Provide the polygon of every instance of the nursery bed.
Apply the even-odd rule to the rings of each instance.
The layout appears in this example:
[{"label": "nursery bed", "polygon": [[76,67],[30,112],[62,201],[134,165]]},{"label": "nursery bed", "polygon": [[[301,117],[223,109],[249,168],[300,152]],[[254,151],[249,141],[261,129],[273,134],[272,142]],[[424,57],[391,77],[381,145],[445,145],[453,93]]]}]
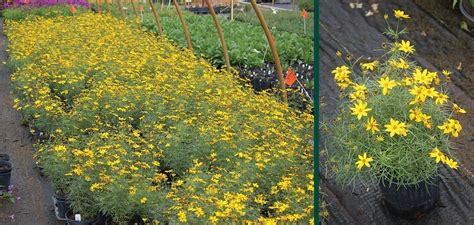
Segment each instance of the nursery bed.
[{"label": "nursery bed", "polygon": [[[329,224],[474,224],[474,208],[472,204],[474,200],[474,165],[472,161],[474,141],[474,115],[474,84],[473,80],[474,72],[474,41],[473,34],[459,29],[459,22],[463,19],[461,13],[451,9],[451,1],[445,1],[437,0],[432,2],[419,0],[415,1],[363,1],[363,9],[351,9],[349,5],[350,1],[333,1],[325,0],[320,3],[321,12],[320,21],[320,93],[322,105],[320,110],[322,119],[331,119],[338,102],[339,91],[333,80],[331,70],[341,63],[335,53],[338,49],[342,52],[351,54],[354,58],[375,56],[380,52],[367,52],[368,49],[380,49],[381,43],[388,39],[382,34],[385,26],[383,17],[385,13],[393,17],[393,9],[402,9],[413,18],[405,22],[410,32],[408,38],[414,42],[416,51],[414,57],[420,65],[435,71],[446,69],[453,71],[452,80],[450,87],[450,98],[469,112],[459,119],[463,125],[463,130],[454,147],[458,149],[456,160],[460,162],[461,166],[458,170],[448,170],[443,168],[441,173],[444,177],[441,183],[441,200],[439,205],[431,214],[420,220],[416,221],[401,220],[393,217],[381,206],[381,194],[377,187],[358,186],[355,190],[343,189],[335,185],[334,181],[325,174],[325,170],[321,167],[321,190],[329,212],[329,216],[325,222]],[[374,2],[379,4],[379,13],[366,17],[366,13]],[[324,133],[322,133],[321,149],[324,149]],[[320,160],[324,163],[324,157]]]}]

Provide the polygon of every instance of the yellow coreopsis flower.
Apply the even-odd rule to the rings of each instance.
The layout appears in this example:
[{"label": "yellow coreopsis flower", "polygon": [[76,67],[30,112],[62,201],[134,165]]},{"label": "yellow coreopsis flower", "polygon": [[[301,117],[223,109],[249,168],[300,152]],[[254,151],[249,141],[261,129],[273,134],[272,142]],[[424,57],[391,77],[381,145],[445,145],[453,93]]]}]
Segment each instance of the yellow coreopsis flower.
[{"label": "yellow coreopsis flower", "polygon": [[145,204],[147,202],[147,198],[146,197],[142,197],[144,198],[140,199],[140,203],[143,204]]},{"label": "yellow coreopsis flower", "polygon": [[458,137],[459,134],[462,129],[462,127],[459,121],[454,119],[448,119],[448,121],[437,127],[441,130],[443,130],[444,133],[447,134],[451,133],[454,137]]},{"label": "yellow coreopsis flower", "polygon": [[444,163],[446,158],[444,154],[436,147],[429,153],[429,155],[430,157],[435,158],[436,163],[437,163],[441,162]]},{"label": "yellow coreopsis flower", "polygon": [[395,80],[389,80],[391,79],[387,76],[388,77],[382,78],[378,81],[379,85],[379,87],[381,87],[383,91],[382,90],[383,95],[385,95],[389,94],[389,90],[393,89],[397,84]]},{"label": "yellow coreopsis flower", "polygon": [[411,44],[410,46],[410,41],[408,41],[402,40],[401,43],[397,43],[398,49],[403,52],[406,53],[413,53],[415,50],[413,46]]},{"label": "yellow coreopsis flower", "polygon": [[371,131],[373,135],[376,131],[379,131],[378,125],[375,119],[373,118],[375,117],[371,117],[368,121],[366,125],[366,129],[367,131]]},{"label": "yellow coreopsis flower", "polygon": [[445,76],[446,80],[446,81],[450,81],[451,79],[452,72],[447,70],[442,70],[442,74]]},{"label": "yellow coreopsis flower", "polygon": [[415,85],[410,89],[409,90],[410,94],[415,96],[415,99],[411,102],[409,103],[412,104],[421,103],[425,102],[425,101],[427,97],[427,88],[424,86],[419,86]]},{"label": "yellow coreopsis flower", "polygon": [[447,97],[449,96],[441,93],[439,94],[438,95],[435,100],[435,104],[439,105],[443,105],[446,101],[447,102],[449,97]]},{"label": "yellow coreopsis flower", "polygon": [[396,61],[396,67],[400,69],[407,69],[411,66],[402,58],[401,57],[397,63]]},{"label": "yellow coreopsis flower", "polygon": [[429,71],[426,69],[422,70],[418,68],[417,67],[413,73],[413,78],[414,82],[418,84],[429,85],[432,81],[432,77],[428,75]]},{"label": "yellow coreopsis flower", "polygon": [[453,103],[453,111],[456,113],[460,113],[464,114],[467,113],[466,110],[465,110],[457,105],[458,104]]},{"label": "yellow coreopsis flower", "polygon": [[367,108],[367,103],[365,102],[359,101],[353,106],[355,107],[350,108],[352,111],[352,115],[356,115],[359,121],[363,116],[365,116],[369,115],[366,113],[372,110],[371,108]]},{"label": "yellow coreopsis flower", "polygon": [[359,159],[356,163],[358,170],[361,170],[364,166],[369,167],[370,167],[370,162],[374,161],[372,157],[367,157],[367,153],[362,154],[364,155],[358,155],[358,159]]},{"label": "yellow coreopsis flower", "polygon": [[179,221],[185,223],[183,222],[187,222],[187,218],[186,213],[185,211],[179,211],[177,215],[178,215],[178,217]]},{"label": "yellow coreopsis flower", "polygon": [[457,162],[456,162],[452,159],[446,157],[445,162],[445,164],[449,166],[449,167],[453,169],[457,169],[459,166]]},{"label": "yellow coreopsis flower", "polygon": [[390,137],[392,137],[396,134],[400,135],[401,136],[406,136],[407,134],[407,127],[405,123],[398,121],[394,119],[390,118],[390,123],[385,125],[386,130],[385,131],[389,133],[390,133]]},{"label": "yellow coreopsis flower", "polygon": [[377,66],[379,62],[377,61],[372,61],[374,62],[366,63],[361,63],[361,68],[368,71],[374,71]]},{"label": "yellow coreopsis flower", "polygon": [[415,120],[417,122],[421,122],[423,119],[423,115],[424,115],[421,110],[420,108],[416,107],[417,108],[411,109],[409,110],[410,114],[409,115],[409,119],[411,120]]},{"label": "yellow coreopsis flower", "polygon": [[376,140],[379,142],[381,142],[385,140],[383,135],[377,135]]},{"label": "yellow coreopsis flower", "polygon": [[393,10],[394,12],[394,16],[398,19],[410,19],[410,17],[407,13],[406,15],[405,12],[401,10]]}]

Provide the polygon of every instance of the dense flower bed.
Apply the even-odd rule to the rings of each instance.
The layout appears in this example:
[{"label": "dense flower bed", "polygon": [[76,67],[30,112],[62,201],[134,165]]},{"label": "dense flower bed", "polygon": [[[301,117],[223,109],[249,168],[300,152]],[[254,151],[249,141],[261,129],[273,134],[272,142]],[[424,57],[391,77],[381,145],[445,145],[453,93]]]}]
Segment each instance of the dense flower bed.
[{"label": "dense flower bed", "polygon": [[174,47],[168,40],[140,32],[118,19],[109,16],[86,13],[75,17],[68,17],[27,19],[21,22],[7,21],[6,33],[9,39],[10,65],[15,69],[12,80],[16,96],[15,105],[30,123],[32,133],[41,134],[47,138],[36,145],[38,162],[55,187],[68,195],[75,210],[87,216],[100,212],[113,216],[116,221],[126,221],[135,216],[173,223],[224,223],[232,221],[299,221],[307,224],[313,216],[313,115],[300,114],[265,93],[255,95],[250,87],[242,87],[233,74],[218,70],[205,61],[195,57],[191,52]]},{"label": "dense flower bed", "polygon": [[91,6],[87,0],[6,0],[4,6],[7,8],[11,7],[26,6],[32,7],[51,6],[55,5],[72,4],[87,7]]}]

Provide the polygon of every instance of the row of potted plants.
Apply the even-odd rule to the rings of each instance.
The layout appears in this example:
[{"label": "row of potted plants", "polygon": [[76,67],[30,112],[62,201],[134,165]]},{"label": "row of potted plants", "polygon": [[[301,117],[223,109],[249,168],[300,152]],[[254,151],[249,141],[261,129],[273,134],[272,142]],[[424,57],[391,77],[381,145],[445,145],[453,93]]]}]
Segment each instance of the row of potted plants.
[{"label": "row of potted plants", "polygon": [[108,15],[85,13],[71,17],[59,17],[52,19],[27,19],[19,22],[6,20],[6,33],[9,39],[11,56],[8,65],[13,68],[12,81],[16,95],[15,106],[29,122],[33,134],[43,133],[43,140],[35,145],[37,162],[59,192],[67,197],[74,214],[81,214],[82,219],[94,218],[99,214],[110,216],[116,221],[129,221],[136,217],[170,223],[226,223],[234,221],[285,222],[311,222],[313,213],[313,116],[289,108],[264,91],[257,96],[248,85],[242,86],[236,75],[219,70],[187,50],[175,47],[168,39],[137,31],[128,23]]}]

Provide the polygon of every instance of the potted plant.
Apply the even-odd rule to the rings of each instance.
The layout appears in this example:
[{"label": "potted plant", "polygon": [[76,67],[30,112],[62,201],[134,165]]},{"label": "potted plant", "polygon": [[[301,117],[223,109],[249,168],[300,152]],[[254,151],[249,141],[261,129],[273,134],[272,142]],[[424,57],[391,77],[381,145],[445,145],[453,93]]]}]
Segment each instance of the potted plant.
[{"label": "potted plant", "polygon": [[[403,40],[399,37],[407,31],[400,28],[401,21],[411,18],[401,10],[395,10],[394,15],[397,20],[396,28],[389,25],[388,14],[384,16],[388,27],[386,33],[394,41],[385,45],[383,54],[375,60],[365,62],[346,60],[344,65],[338,67],[333,70],[335,81],[342,91],[341,96],[344,100],[335,119],[331,122],[328,154],[332,165],[328,167],[333,169],[338,182],[347,185],[353,185],[357,182],[379,185],[383,196],[383,203],[391,212],[405,218],[414,219],[424,215],[434,208],[435,204],[439,199],[439,169],[444,164],[455,170],[459,166],[452,157],[449,149],[450,139],[459,135],[462,127],[456,118],[467,111],[450,101],[446,92],[451,73],[444,69],[442,75],[418,66],[409,56],[415,51],[409,40]],[[343,55],[338,51],[338,57]]]},{"label": "potted plant", "polygon": [[12,164],[9,162],[4,160],[0,160],[0,189],[3,190],[7,190],[9,185],[10,185],[11,174],[12,168]]},{"label": "potted plant", "polygon": [[89,225],[100,224],[99,222],[101,221],[102,217],[100,216],[88,216],[84,217],[84,215],[82,215],[73,211],[74,210],[70,210],[66,212],[66,220],[68,224],[73,225]]},{"label": "potted plant", "polygon": [[53,202],[55,210],[55,213],[58,219],[66,219],[66,214],[70,209],[70,205],[69,201],[66,196],[65,192],[60,190],[56,190],[53,196]]}]

